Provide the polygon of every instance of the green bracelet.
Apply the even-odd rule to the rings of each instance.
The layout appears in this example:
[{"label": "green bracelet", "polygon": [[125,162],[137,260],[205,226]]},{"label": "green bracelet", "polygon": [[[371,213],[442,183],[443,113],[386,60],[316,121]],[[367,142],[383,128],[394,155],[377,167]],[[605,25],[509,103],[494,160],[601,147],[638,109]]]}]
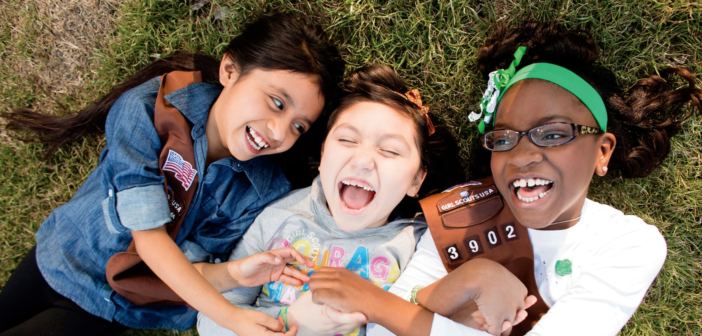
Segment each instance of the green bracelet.
[{"label": "green bracelet", "polygon": [[285,326],[285,331],[287,331],[289,330],[288,325],[288,318],[287,314],[289,306],[286,306],[282,308],[279,313],[279,316],[282,315]]},{"label": "green bracelet", "polygon": [[410,302],[416,305],[419,305],[417,298],[418,291],[424,288],[424,286],[418,285],[414,287],[413,288],[411,292]]}]

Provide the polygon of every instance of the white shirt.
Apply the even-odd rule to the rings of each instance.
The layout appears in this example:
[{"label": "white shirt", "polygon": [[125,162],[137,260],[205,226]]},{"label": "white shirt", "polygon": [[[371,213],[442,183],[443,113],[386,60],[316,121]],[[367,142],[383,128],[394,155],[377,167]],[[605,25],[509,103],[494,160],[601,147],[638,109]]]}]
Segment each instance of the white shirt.
[{"label": "white shirt", "polygon": [[[549,310],[527,335],[532,336],[567,335],[616,335],[634,313],[652,282],[662,267],[666,257],[667,249],[665,241],[658,229],[635,216],[628,216],[609,206],[586,199],[580,221],[573,227],[563,230],[528,230],[534,250],[535,260],[535,273],[540,295],[549,306]],[[447,274],[429,230],[420,240],[410,263],[390,291],[409,301],[412,288],[417,285],[429,285]],[[466,327],[435,313],[430,335],[488,336],[488,333]],[[572,274],[556,275],[555,266],[557,261],[567,259],[572,263]],[[368,336],[385,336],[393,334],[380,325],[369,325]]]}]

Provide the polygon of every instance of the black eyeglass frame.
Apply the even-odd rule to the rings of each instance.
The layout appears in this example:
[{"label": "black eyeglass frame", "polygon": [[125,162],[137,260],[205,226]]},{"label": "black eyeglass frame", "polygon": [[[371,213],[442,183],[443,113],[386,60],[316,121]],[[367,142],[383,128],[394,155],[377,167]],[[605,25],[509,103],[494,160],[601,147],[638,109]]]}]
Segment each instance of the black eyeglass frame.
[{"label": "black eyeglass frame", "polygon": [[[507,130],[493,130],[481,135],[482,144],[485,149],[495,152],[502,152],[514,149],[519,143],[523,136],[527,136],[533,144],[539,147],[556,147],[568,144],[574,140],[578,135],[597,134],[605,134],[602,130],[596,127],[574,124],[576,123],[557,122],[549,123],[537,126],[527,131],[519,132],[521,131]],[[555,145],[539,145],[532,137],[533,131],[541,127],[555,124],[566,124],[572,126],[573,135],[571,139],[561,144]],[[509,131],[518,133],[518,137],[513,147],[505,150],[500,150],[490,149],[487,145],[486,137],[498,131]]]}]

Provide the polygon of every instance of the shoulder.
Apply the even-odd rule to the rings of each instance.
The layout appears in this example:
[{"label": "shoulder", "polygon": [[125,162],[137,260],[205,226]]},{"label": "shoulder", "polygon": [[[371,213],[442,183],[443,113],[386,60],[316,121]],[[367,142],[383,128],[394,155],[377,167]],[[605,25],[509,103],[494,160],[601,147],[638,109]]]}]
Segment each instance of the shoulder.
[{"label": "shoulder", "polygon": [[144,83],[125,92],[119,97],[115,104],[124,105],[141,105],[145,104],[153,106],[155,104],[155,100],[159,90],[160,82],[160,77],[156,77],[149,80]]},{"label": "shoulder", "polygon": [[294,190],[271,202],[265,207],[260,216],[269,218],[272,217],[281,217],[281,222],[290,217],[295,215],[299,215],[312,218],[311,206],[310,201],[311,187],[305,188]]},{"label": "shoulder", "polygon": [[657,226],[649,225],[637,216],[627,215],[611,206],[598,203],[590,200],[586,200],[586,213],[591,239],[597,242],[603,250],[613,253],[625,253],[629,255],[636,255],[653,263],[660,262],[662,265],[667,253],[667,246],[664,238]]}]

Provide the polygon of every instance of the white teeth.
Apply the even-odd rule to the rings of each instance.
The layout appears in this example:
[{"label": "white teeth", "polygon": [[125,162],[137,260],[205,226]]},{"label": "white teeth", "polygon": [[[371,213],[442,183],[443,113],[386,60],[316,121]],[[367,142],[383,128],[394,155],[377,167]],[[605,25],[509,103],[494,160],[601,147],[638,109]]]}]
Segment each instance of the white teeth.
[{"label": "white teeth", "polygon": [[531,187],[539,185],[545,185],[553,183],[553,181],[548,180],[544,180],[537,178],[535,179],[531,178],[529,179],[518,179],[513,181],[513,186],[516,188],[523,187],[527,187],[527,186]]},{"label": "white teeth", "polygon": [[[553,181],[536,178],[530,178],[528,179],[520,179],[512,181],[515,188],[519,188],[528,186],[531,187],[552,184]],[[541,193],[537,196],[531,197],[522,197],[519,192],[521,190],[517,189],[516,194],[518,199],[526,203],[530,203],[542,198],[546,196],[551,190],[551,189]]]},{"label": "white teeth", "polygon": [[552,189],[550,189],[546,191],[541,193],[537,196],[528,198],[522,197],[518,190],[516,194],[518,199],[526,203],[530,203],[542,198],[546,196]]},{"label": "white teeth", "polygon": [[346,185],[349,185],[361,188],[368,191],[375,191],[370,187],[365,185],[361,185],[356,183],[352,181],[342,180],[341,182]]},{"label": "white teeth", "polygon": [[247,140],[248,140],[252,147],[253,147],[257,150],[261,150],[261,149],[270,147],[259,135],[254,129],[248,126],[247,125],[248,133]]}]

